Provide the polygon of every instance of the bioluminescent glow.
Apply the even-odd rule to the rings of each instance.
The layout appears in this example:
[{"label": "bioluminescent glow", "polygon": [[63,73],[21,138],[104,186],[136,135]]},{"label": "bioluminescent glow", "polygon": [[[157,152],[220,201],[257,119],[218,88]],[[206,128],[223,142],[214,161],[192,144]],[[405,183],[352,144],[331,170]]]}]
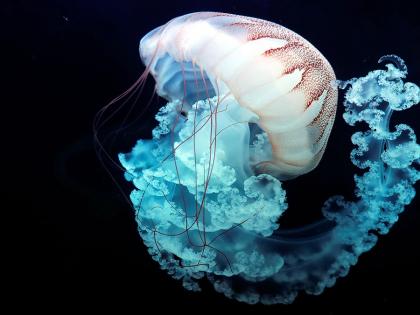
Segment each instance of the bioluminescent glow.
[{"label": "bioluminescent glow", "polygon": [[[135,187],[130,196],[135,212],[140,234],[152,257],[173,277],[181,280],[186,289],[200,290],[198,280],[205,277],[213,283],[215,289],[228,297],[248,303],[292,303],[298,293],[320,294],[327,287],[333,286],[337,278],[345,276],[361,254],[374,247],[379,234],[386,234],[415,195],[414,184],[420,176],[413,164],[419,164],[420,152],[413,129],[404,124],[389,126],[392,112],[407,109],[420,102],[420,90],[415,84],[403,82],[408,71],[402,59],[391,54],[378,60],[386,63],[386,70],[375,70],[363,77],[336,82],[333,70],[325,58],[305,39],[282,26],[258,19],[219,13],[194,13],[174,19],[143,37],[140,44],[140,53],[146,68],[145,76],[150,72],[156,80],[156,92],[169,101],[156,116],[158,124],[153,131],[153,138],[138,140],[131,152],[118,154],[126,177]],[[336,112],[338,88],[346,89],[344,121],[353,127],[357,122],[366,131],[356,131],[351,139],[355,147],[350,154],[351,162],[365,173],[355,176],[355,199],[348,201],[339,195],[326,201],[322,210],[324,217],[322,221],[282,234],[281,216],[287,210],[286,195],[281,182],[307,173],[317,166],[325,150]]]}]

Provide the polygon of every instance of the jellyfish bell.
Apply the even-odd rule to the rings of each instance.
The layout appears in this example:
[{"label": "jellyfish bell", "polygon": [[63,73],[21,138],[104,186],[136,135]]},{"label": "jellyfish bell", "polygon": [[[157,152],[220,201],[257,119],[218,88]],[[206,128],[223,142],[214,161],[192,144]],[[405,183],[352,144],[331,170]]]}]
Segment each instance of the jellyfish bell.
[{"label": "jellyfish bell", "polygon": [[335,117],[337,100],[337,90],[332,83],[336,78],[331,66],[322,54],[304,38],[282,26],[259,19],[235,15],[209,12],[199,12],[178,17],[150,32],[141,39],[140,46],[141,59],[155,79],[158,94],[170,101],[183,100],[183,110],[200,99],[218,95],[223,100],[218,107],[229,108],[229,115],[255,125],[267,134],[271,151],[263,156],[249,156],[252,166],[256,173],[268,173],[281,180],[288,179],[307,173],[317,166],[325,150]]}]

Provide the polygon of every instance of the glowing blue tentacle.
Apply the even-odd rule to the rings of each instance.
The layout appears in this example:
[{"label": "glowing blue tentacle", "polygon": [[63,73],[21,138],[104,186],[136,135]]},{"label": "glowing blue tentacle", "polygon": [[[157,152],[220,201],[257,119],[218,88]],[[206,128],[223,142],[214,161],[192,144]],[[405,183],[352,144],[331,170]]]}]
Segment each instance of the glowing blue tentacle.
[{"label": "glowing blue tentacle", "polygon": [[[177,109],[180,105],[179,101],[170,102],[156,115],[160,125],[153,130],[153,139],[139,141],[130,153],[118,155],[126,171],[125,178],[137,186],[131,195],[141,235],[153,258],[176,279],[182,279],[186,289],[199,290],[197,280],[206,275],[217,290],[229,297],[248,303],[291,303],[300,290],[316,295],[335,284],[336,279],[346,275],[361,253],[368,251],[376,244],[378,234],[385,234],[398,219],[399,215],[415,196],[414,184],[420,177],[417,169],[420,159],[420,149],[413,129],[402,123],[391,130],[389,125],[392,112],[407,109],[420,102],[420,90],[415,84],[402,82],[408,71],[402,59],[388,54],[379,60],[395,62],[386,65],[387,70],[374,70],[364,77],[338,82],[340,88],[346,88],[344,120],[351,126],[363,121],[370,127],[367,131],[353,133],[351,140],[356,147],[350,154],[353,164],[366,172],[355,176],[355,201],[346,201],[340,196],[331,197],[323,206],[324,221],[292,232],[287,235],[275,232],[279,227],[279,219],[287,208],[286,195],[280,182],[272,176],[263,174],[255,176],[248,164],[250,160],[257,161],[270,155],[268,137],[262,132],[257,135],[249,147],[251,133],[247,124],[235,123],[235,117],[244,117],[234,100],[228,98],[222,111],[217,111],[217,98],[197,102],[191,106],[186,120],[177,120]],[[218,120],[218,130],[212,124]],[[213,165],[209,176],[209,165]]]}]

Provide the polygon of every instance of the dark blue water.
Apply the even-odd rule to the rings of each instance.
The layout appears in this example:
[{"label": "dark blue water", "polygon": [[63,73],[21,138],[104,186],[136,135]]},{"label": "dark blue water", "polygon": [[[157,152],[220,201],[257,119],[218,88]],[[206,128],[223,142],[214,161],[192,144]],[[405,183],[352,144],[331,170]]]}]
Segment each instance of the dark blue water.
[{"label": "dark blue water", "polygon": [[[320,296],[300,295],[292,306],[250,306],[226,299],[215,292],[205,282],[201,293],[188,292],[167,276],[149,256],[138,234],[132,211],[121,193],[98,161],[93,148],[92,123],[95,113],[104,105],[131,85],[143,70],[138,54],[138,42],[145,33],[174,17],[190,12],[209,10],[252,16],[282,24],[306,38],[320,50],[332,65],[338,78],[345,79],[363,75],[376,68],[378,58],[385,54],[397,54],[405,60],[409,71],[408,80],[420,84],[420,53],[418,9],[412,1],[387,2],[383,1],[212,1],[59,1],[7,1],[2,7],[2,50],[6,53],[4,70],[5,90],[2,156],[5,176],[3,213],[13,215],[13,230],[6,239],[12,249],[13,273],[9,291],[19,301],[30,299],[29,305],[50,307],[57,303],[60,308],[85,302],[100,306],[117,303],[120,307],[143,313],[146,307],[158,312],[168,308],[188,312],[201,312],[215,308],[219,311],[290,312],[297,313],[304,309],[325,314],[339,314],[353,307],[386,309],[392,306],[411,307],[416,306],[418,276],[419,254],[417,243],[420,228],[419,203],[417,199],[407,208],[389,234],[381,238],[373,250],[363,255],[348,277],[339,280],[335,287],[327,290]],[[293,226],[315,220],[324,200],[335,193],[351,196],[353,189],[352,176],[354,169],[348,158],[351,145],[349,138],[353,131],[342,120],[343,108],[339,106],[336,122],[323,160],[314,172],[288,184],[289,212],[288,225]],[[395,121],[407,123],[419,132],[418,108],[395,115]],[[139,133],[148,134],[153,123],[153,107],[139,126]],[[121,151],[132,146],[131,134],[127,134],[127,143],[119,143]]]}]

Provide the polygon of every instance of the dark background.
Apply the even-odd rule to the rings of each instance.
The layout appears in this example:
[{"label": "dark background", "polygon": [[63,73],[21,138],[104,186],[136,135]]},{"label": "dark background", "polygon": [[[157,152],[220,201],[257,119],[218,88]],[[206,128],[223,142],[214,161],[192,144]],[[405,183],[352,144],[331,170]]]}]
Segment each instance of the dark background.
[{"label": "dark background", "polygon": [[[418,309],[417,303],[418,295],[420,217],[418,213],[419,200],[414,200],[388,235],[381,237],[376,247],[362,256],[350,274],[320,296],[300,295],[292,306],[250,306],[227,299],[216,293],[204,281],[202,293],[192,293],[183,289],[181,284],[167,276],[149,256],[137,233],[132,211],[97,159],[93,149],[92,120],[98,110],[135,81],[143,70],[138,54],[138,42],[146,32],[176,16],[195,11],[212,10],[254,16],[282,24],[303,36],[318,48],[331,63],[339,80],[360,76],[378,67],[376,62],[381,55],[392,53],[401,56],[408,65],[410,81],[420,84],[420,24],[415,1],[305,1],[293,0],[273,1],[229,0],[197,1],[87,0],[27,1],[5,1],[1,8],[3,66],[1,71],[4,77],[2,139],[3,190],[2,210],[5,228],[11,228],[5,239],[12,251],[3,258],[13,264],[4,272],[13,281],[7,282],[6,291],[14,296],[14,306],[52,308],[60,313],[70,307],[90,304],[95,307],[117,305],[137,313],[149,308],[154,312],[169,308],[175,311],[200,312],[214,308],[219,311],[297,313],[303,310],[324,314],[340,314],[349,309],[371,307],[384,310],[394,306]],[[338,116],[324,159],[314,172],[286,184],[290,206],[288,222],[291,226],[308,221],[318,214],[324,200],[335,193],[351,197],[354,168],[348,159],[352,129],[345,124],[341,117],[343,110],[339,102]],[[420,132],[419,113],[417,108],[394,116]],[[154,121],[150,115],[145,117],[150,123]]]}]

